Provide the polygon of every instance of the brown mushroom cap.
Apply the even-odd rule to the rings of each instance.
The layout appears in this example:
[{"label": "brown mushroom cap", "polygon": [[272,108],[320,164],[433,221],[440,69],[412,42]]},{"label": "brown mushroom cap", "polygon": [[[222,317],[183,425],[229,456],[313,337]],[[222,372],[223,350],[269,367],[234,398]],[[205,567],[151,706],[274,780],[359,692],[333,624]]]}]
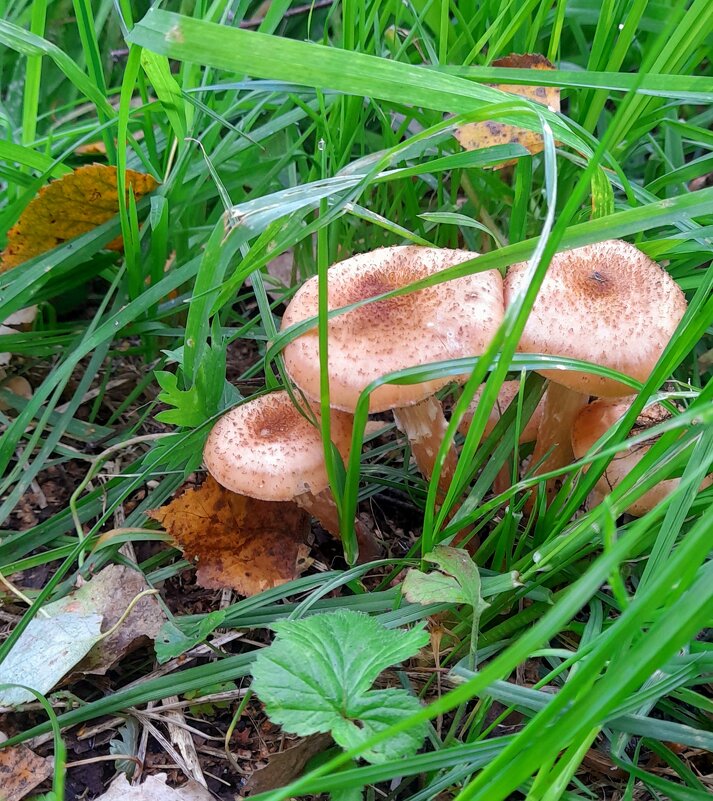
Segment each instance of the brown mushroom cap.
[{"label": "brown mushroom cap", "polygon": [[[319,493],[329,485],[324,459],[324,450],[320,430],[301,414],[286,391],[278,391],[254,399],[232,410],[220,418],[210,433],[203,452],[205,464],[212,476],[223,486],[232,491],[263,500],[287,501],[306,492]],[[331,437],[341,454],[347,457],[351,440],[352,418],[346,414],[334,411],[331,418]]]},{"label": "brown mushroom cap", "polygon": [[[572,447],[575,457],[579,459],[587,453],[597,440],[615,425],[624,415],[630,407],[632,399],[625,399],[620,401],[598,400],[586,406],[580,413],[574,423],[572,431]],[[631,449],[619,452],[611,461],[594,489],[601,495],[608,495],[624,477],[631,472],[653,444],[653,440],[648,442],[643,442]],[[627,512],[635,516],[640,516],[649,511],[672,492],[680,482],[679,477],[661,481],[641,496],[627,508]],[[669,412],[658,403],[647,408],[639,415],[631,433],[636,435],[670,417]],[[701,488],[712,484],[710,477],[702,481]]]},{"label": "brown mushroom cap", "polygon": [[[503,320],[504,310],[501,275],[490,269],[407,294],[368,304],[335,317],[329,323],[329,355],[330,401],[337,408],[352,412],[363,389],[374,380],[390,372],[434,362],[481,354]],[[329,271],[329,310],[337,309],[403,287],[477,256],[470,251],[407,246],[380,249],[352,257],[331,267]],[[318,332],[314,328],[287,344],[283,352],[286,367],[291,379],[315,402],[320,396]],[[370,395],[370,412],[376,412],[412,405],[430,396],[454,378],[446,377],[411,385],[382,385]],[[312,277],[300,288],[286,310],[282,324],[283,329],[318,314],[318,278]]]},{"label": "brown mushroom cap", "polygon": [[[491,410],[483,434],[484,438],[489,435],[509,405],[517,396],[520,390],[520,380],[512,380],[503,382],[499,391],[496,402]],[[541,419],[544,401],[544,397],[538,404],[529,420],[526,421],[519,438],[520,444],[536,440]],[[459,432],[466,437],[485,385],[481,385],[477,390],[459,426]]]},{"label": "brown mushroom cap", "polygon": [[[613,369],[642,382],[646,381],[686,310],[687,304],[682,291],[665,270],[632,245],[618,240],[611,240],[557,254],[552,261],[528,319],[518,348],[519,352],[547,354],[580,359]],[[542,375],[577,392],[604,397],[613,397],[632,394],[633,390],[622,383],[588,373],[566,370],[539,370]],[[506,304],[512,303],[516,294],[523,290],[528,271],[526,263],[511,266],[504,283]]]},{"label": "brown mushroom cap", "polygon": [[[0,389],[9,391],[18,396],[28,400],[32,398],[33,391],[31,386],[27,379],[21,376],[13,376],[5,381],[0,381]],[[0,411],[5,412],[11,408],[4,400],[0,399]]]}]

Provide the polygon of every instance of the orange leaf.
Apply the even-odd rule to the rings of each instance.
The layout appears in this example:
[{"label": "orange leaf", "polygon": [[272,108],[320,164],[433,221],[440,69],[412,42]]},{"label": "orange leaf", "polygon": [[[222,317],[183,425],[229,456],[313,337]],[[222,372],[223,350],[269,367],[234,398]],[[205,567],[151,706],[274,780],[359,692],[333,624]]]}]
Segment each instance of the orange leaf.
[{"label": "orange leaf", "polygon": [[21,745],[0,750],[0,800],[5,801],[19,801],[45,780],[53,774],[52,759],[40,757],[24,745]]},{"label": "orange leaf", "polygon": [[[117,170],[112,166],[95,164],[82,167],[43,187],[23,212],[17,222],[9,231],[7,246],[0,258],[0,273],[8,270],[63,243],[100,225],[118,213]],[[159,185],[151,175],[126,170],[126,182],[137,199],[154,190]],[[123,246],[120,236],[106,247],[120,251]]]},{"label": "orange leaf", "polygon": [[[475,150],[501,144],[518,143],[525,147],[532,154],[541,152],[544,147],[542,135],[534,131],[495,121],[488,121],[466,124],[456,129],[455,137],[465,150]],[[497,84],[492,86],[506,93],[514,94],[547,106],[554,111],[560,111],[560,88],[523,85],[503,85]],[[492,67],[550,70],[556,69],[545,57],[537,54],[529,54],[521,55],[514,54],[494,61]],[[508,161],[499,166],[503,167],[516,162]]]},{"label": "orange leaf", "polygon": [[296,578],[309,566],[307,539],[310,530],[308,514],[291,502],[267,502],[240,495],[225,489],[209,476],[199,489],[190,489],[164,507],[148,512],[150,516],[161,523],[187,558],[198,560],[197,581],[202,586],[210,589],[229,587],[244,595],[252,595]]}]

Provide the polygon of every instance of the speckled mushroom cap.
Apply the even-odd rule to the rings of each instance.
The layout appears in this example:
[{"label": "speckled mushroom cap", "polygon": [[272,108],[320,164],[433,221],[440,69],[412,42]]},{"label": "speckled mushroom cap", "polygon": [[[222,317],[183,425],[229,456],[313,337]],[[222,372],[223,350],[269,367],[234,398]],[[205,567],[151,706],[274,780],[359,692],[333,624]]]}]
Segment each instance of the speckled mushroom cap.
[{"label": "speckled mushroom cap", "polygon": [[[210,433],[205,446],[203,456],[208,470],[218,483],[232,491],[263,500],[285,501],[309,491],[317,494],[328,486],[321,432],[295,408],[287,391],[278,391],[254,399],[232,410],[220,418]],[[331,418],[331,438],[344,458],[348,455],[351,438],[352,416],[335,411]]]},{"label": "speckled mushroom cap", "polygon": [[[503,320],[504,310],[501,275],[490,269],[400,296],[368,304],[335,317],[329,322],[329,355],[330,401],[335,408],[353,412],[361,391],[374,380],[390,372],[439,361],[480,355]],[[352,257],[331,267],[329,271],[329,310],[335,309],[406,286],[478,255],[470,251],[410,246],[400,246],[380,249]],[[293,380],[312,401],[320,398],[318,330],[314,328],[286,345],[283,353],[286,369]],[[370,412],[377,412],[414,404],[433,394],[454,378],[448,377],[412,385],[382,385],[370,395]],[[300,288],[286,310],[282,324],[283,329],[318,314],[318,278],[312,277]]]},{"label": "speckled mushroom cap", "polygon": [[[540,353],[580,359],[611,368],[642,382],[647,379],[686,310],[686,300],[679,287],[661,267],[632,245],[618,240],[611,240],[556,254],[551,263],[526,325],[518,348],[519,352]],[[541,375],[583,394],[610,397],[632,394],[633,390],[622,383],[591,374],[572,371],[540,370]],[[504,283],[506,306],[523,289],[527,274],[527,264],[511,266]]]}]

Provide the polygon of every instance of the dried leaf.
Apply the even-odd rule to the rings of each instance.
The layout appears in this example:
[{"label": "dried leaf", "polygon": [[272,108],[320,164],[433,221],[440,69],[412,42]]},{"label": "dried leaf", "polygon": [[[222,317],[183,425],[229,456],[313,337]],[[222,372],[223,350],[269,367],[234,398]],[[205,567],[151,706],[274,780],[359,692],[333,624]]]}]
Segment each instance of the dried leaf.
[{"label": "dried leaf", "polygon": [[[137,601],[121,625],[114,633],[98,642],[77,667],[77,671],[83,674],[103,675],[127,654],[155,640],[166,619],[165,615],[158,601],[153,596],[146,596]],[[102,631],[107,631],[115,625],[129,607],[134,598],[149,588],[142,573],[125,566],[111,565],[105,568],[74,594],[74,604],[97,612],[103,616]]]},{"label": "dried leaf", "polygon": [[[100,225],[118,213],[117,170],[112,166],[95,164],[82,167],[43,187],[23,212],[18,221],[9,231],[7,246],[0,260],[0,272],[4,272],[24,262]],[[126,181],[137,199],[154,190],[158,185],[152,176],[130,170],[126,170]],[[120,236],[106,247],[120,251],[123,246]]]},{"label": "dried leaf", "polygon": [[67,613],[57,603],[42,607],[47,616],[41,612],[32,619],[0,666],[0,684],[15,685],[0,690],[0,706],[14,706],[35,700],[35,695],[22,687],[30,687],[45,695],[85,656],[101,637],[102,616],[94,613],[82,614],[78,611]]},{"label": "dried leaf", "polygon": [[184,785],[179,788],[171,788],[166,783],[166,773],[159,773],[148,777],[143,784],[135,786],[130,785],[124,774],[120,774],[111,784],[106,792],[95,801],[214,801],[213,797],[207,789],[194,780],[190,780]]},{"label": "dried leaf", "polygon": [[[488,121],[466,124],[456,129],[455,137],[465,150],[475,150],[499,145],[516,143],[520,144],[533,154],[541,152],[544,147],[542,135],[534,131],[495,121]],[[507,84],[496,84],[492,86],[504,92],[517,95],[546,106],[554,111],[560,111],[560,90],[556,87],[548,87]],[[528,69],[551,70],[556,68],[544,57],[538,54],[512,55],[493,61],[493,67]],[[502,163],[501,168],[515,162],[510,161]]]},{"label": "dried leaf", "polygon": [[53,759],[40,757],[24,745],[0,749],[0,801],[19,801],[45,780],[53,774]]},{"label": "dried leaf", "polygon": [[301,775],[308,761],[328,748],[332,742],[331,736],[327,734],[315,734],[302,739],[298,744],[269,756],[267,766],[252,773],[243,790],[243,794],[255,795],[273,790],[285,786]]},{"label": "dried leaf", "polygon": [[[46,694],[72,670],[69,680],[78,674],[103,674],[126,654],[157,636],[166,618],[156,600],[150,595],[139,600],[119,628],[109,636],[102,637],[124,614],[136,596],[148,588],[141,573],[123,566],[110,565],[81,587],[58,601],[45,605],[23,633],[0,667],[0,681],[25,685]],[[18,687],[0,691],[0,703],[10,706],[35,700],[32,694]]]},{"label": "dried leaf", "polygon": [[197,582],[205,588],[232,588],[244,595],[252,595],[296,578],[309,566],[307,540],[309,533],[309,516],[293,503],[267,502],[243,496],[225,489],[209,476],[200,488],[189,490],[164,507],[152,511],[148,514],[161,523],[187,557],[198,560]]}]

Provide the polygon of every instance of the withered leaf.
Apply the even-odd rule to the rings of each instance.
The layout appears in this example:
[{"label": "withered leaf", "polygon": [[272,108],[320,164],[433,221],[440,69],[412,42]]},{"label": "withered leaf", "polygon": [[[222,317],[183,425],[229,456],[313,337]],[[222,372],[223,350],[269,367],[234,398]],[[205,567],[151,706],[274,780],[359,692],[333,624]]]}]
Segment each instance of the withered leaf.
[{"label": "withered leaf", "polygon": [[200,488],[189,490],[162,508],[150,511],[149,515],[161,523],[187,557],[198,560],[197,581],[202,587],[214,589],[229,587],[244,595],[252,595],[294,579],[309,566],[307,539],[310,531],[308,514],[292,503],[262,501],[234,493],[222,487],[210,475]]},{"label": "withered leaf", "polygon": [[[103,223],[118,213],[119,208],[116,167],[97,164],[82,167],[44,186],[23,212],[17,222],[9,231],[7,245],[0,258],[0,272],[6,271],[61,244],[65,241],[88,231]],[[126,182],[137,199],[154,190],[159,185],[151,175],[126,170]],[[111,249],[121,250],[123,246],[120,236],[106,246]]]},{"label": "withered leaf", "polygon": [[0,749],[0,801],[19,801],[45,780],[53,774],[52,759],[40,757],[24,745]]},{"label": "withered leaf", "polygon": [[213,801],[213,797],[209,791],[195,780],[190,780],[179,788],[172,788],[166,784],[167,775],[163,773],[154,774],[147,777],[141,785],[131,786],[122,772],[111,784],[105,793],[100,796],[96,801]]},{"label": "withered leaf", "polygon": [[[140,647],[154,641],[166,619],[158,601],[153,597],[148,595],[138,600],[120,626],[109,636],[100,640],[76,667],[75,674],[88,674],[103,675],[126,655]],[[125,613],[135,597],[149,589],[143,574],[126,566],[110,564],[74,593],[74,604],[93,611],[97,611],[103,616],[102,631],[109,631]]]},{"label": "withered leaf", "polygon": [[[455,137],[465,150],[475,150],[503,144],[519,143],[533,154],[541,152],[544,147],[543,136],[537,132],[492,120],[466,124],[456,129]],[[555,87],[507,84],[494,84],[493,87],[504,92],[517,95],[546,106],[555,111],[560,111],[560,89]],[[512,55],[493,61],[492,67],[525,69],[552,70],[556,68],[545,57],[537,54]],[[514,163],[514,161],[504,162],[501,167]]]},{"label": "withered leaf", "polygon": [[304,738],[297,744],[282,751],[270,755],[266,766],[252,773],[243,790],[244,794],[255,795],[273,790],[286,785],[301,775],[309,760],[326,750],[333,742],[330,734],[315,734]]}]

